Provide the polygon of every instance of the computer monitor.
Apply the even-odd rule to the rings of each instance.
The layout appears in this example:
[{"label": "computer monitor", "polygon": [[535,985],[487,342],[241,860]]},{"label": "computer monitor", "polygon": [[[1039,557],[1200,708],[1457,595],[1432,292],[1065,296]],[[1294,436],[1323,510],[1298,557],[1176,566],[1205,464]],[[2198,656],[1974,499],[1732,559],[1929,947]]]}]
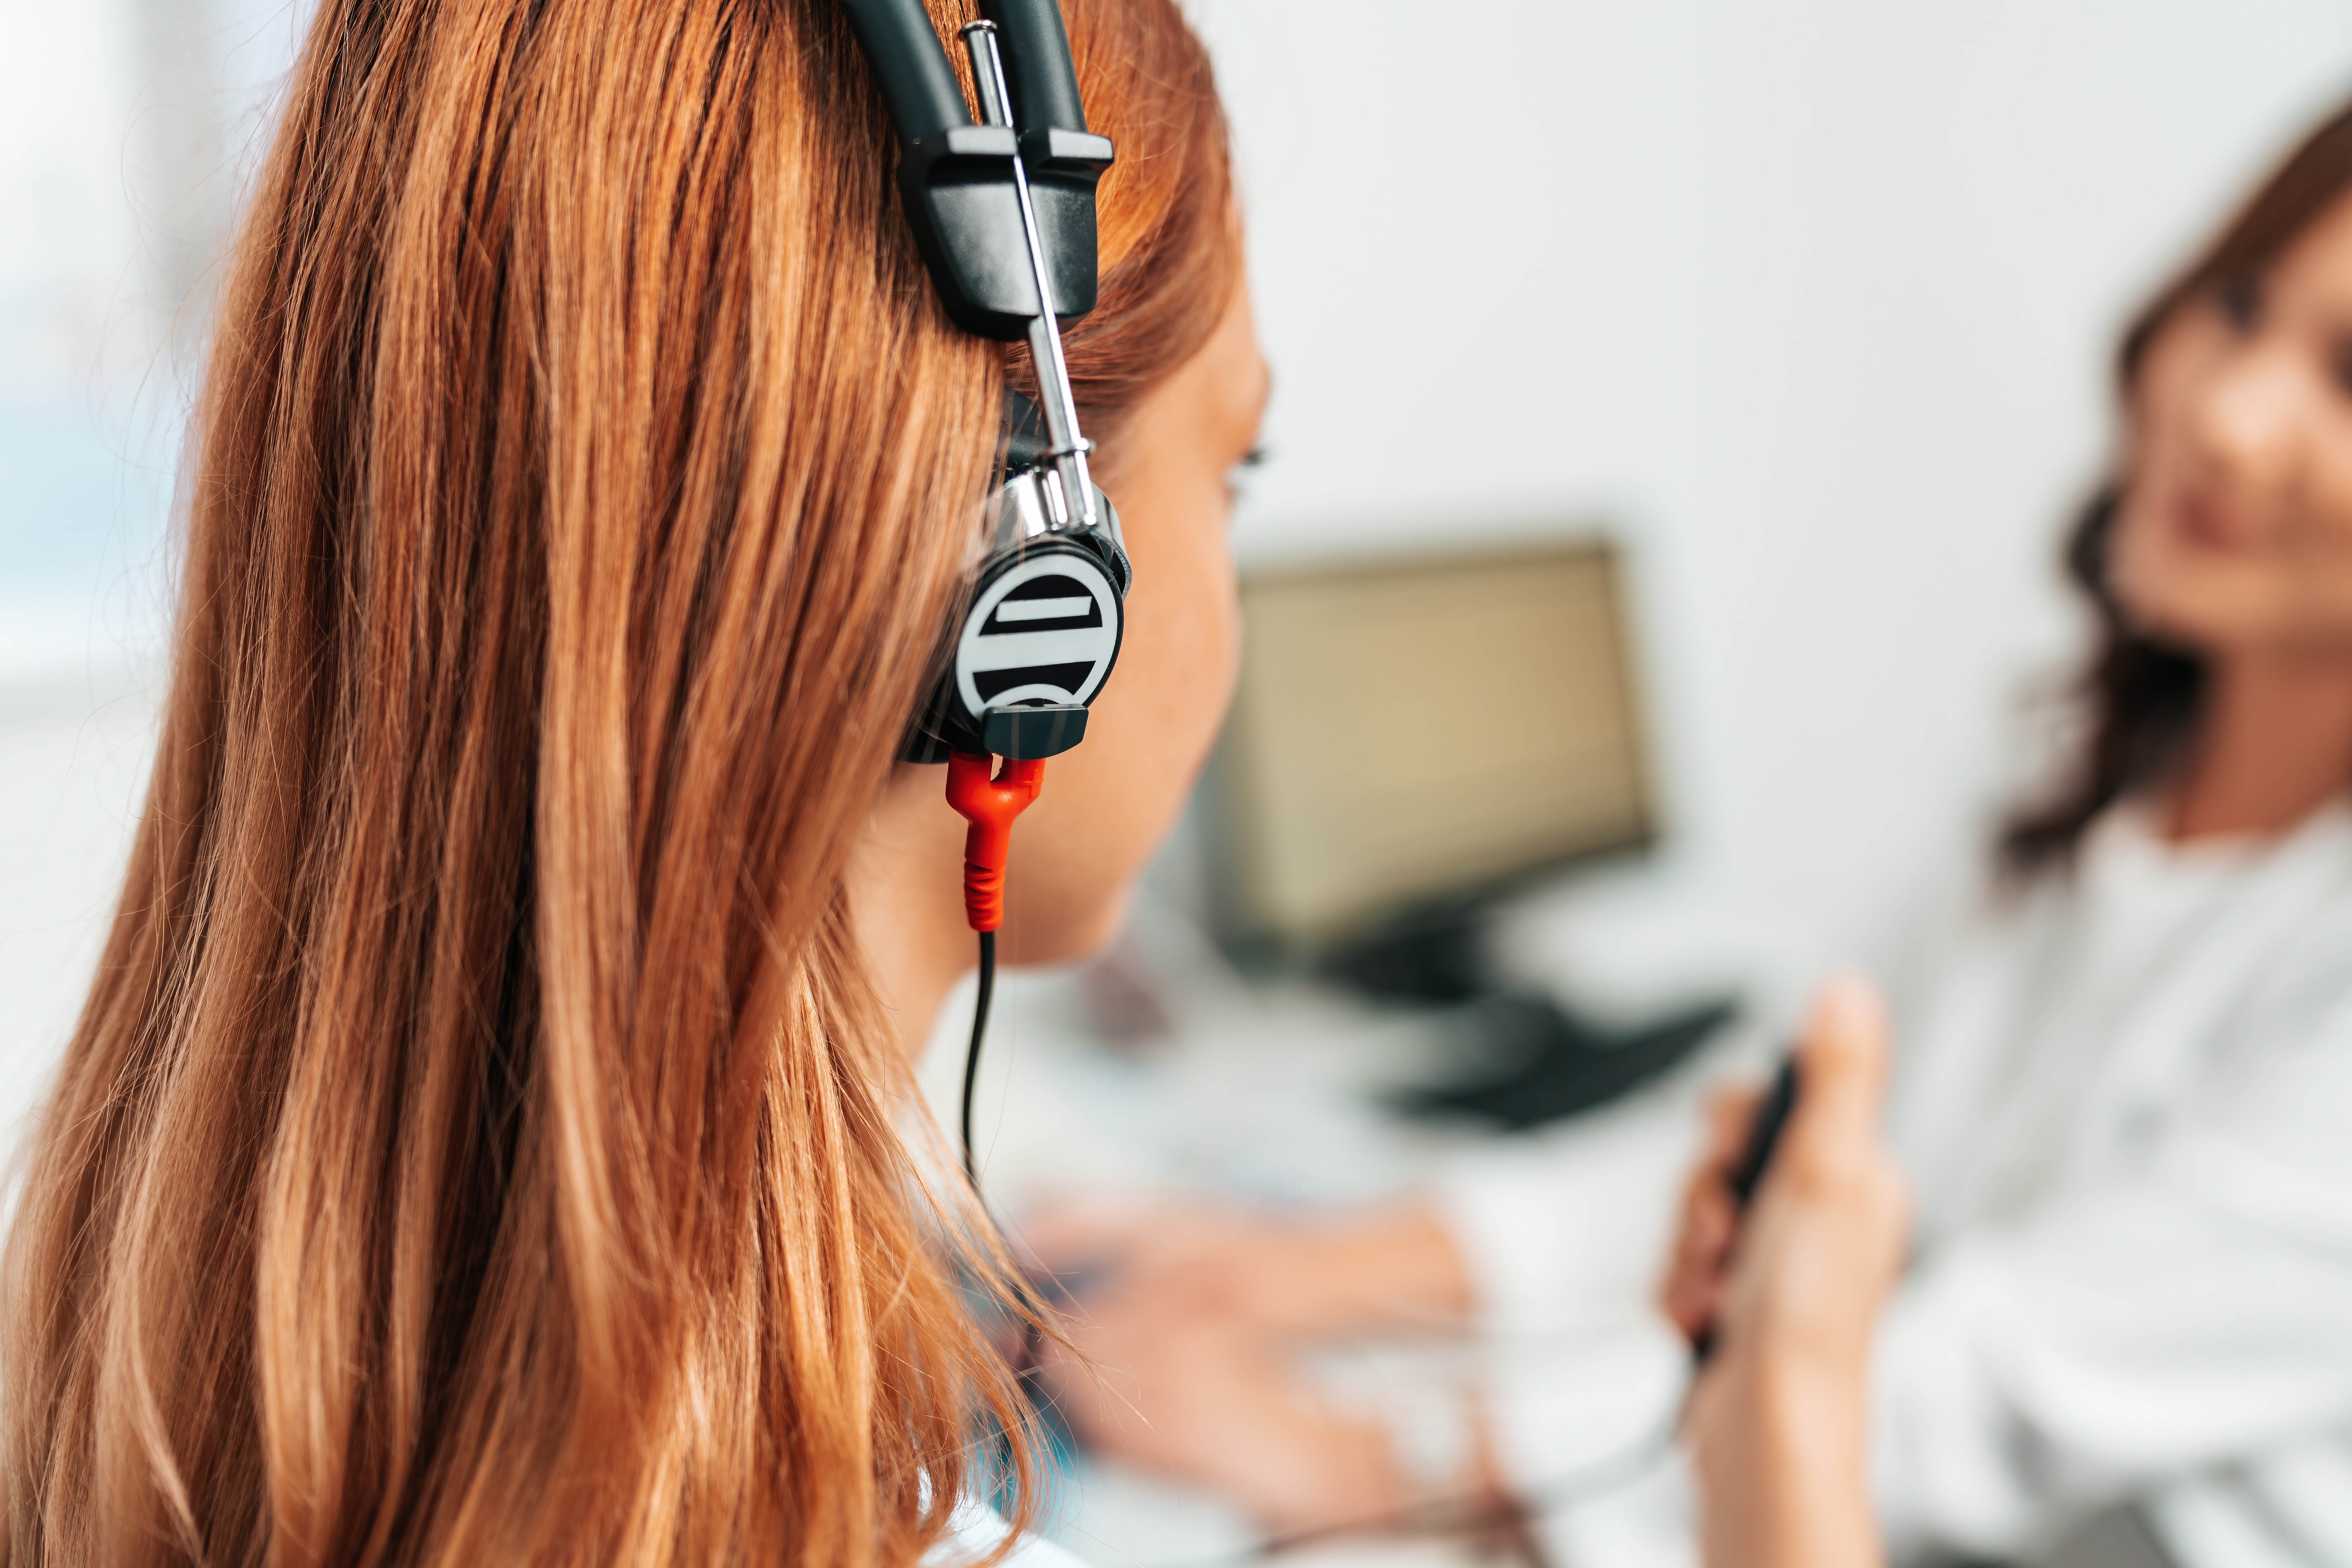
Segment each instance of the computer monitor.
[{"label": "computer monitor", "polygon": [[1584,540],[1415,559],[1246,574],[1241,589],[1247,638],[1236,702],[1213,773],[1209,818],[1219,927],[1234,945],[1312,954],[1405,921],[1417,911],[1454,907],[1579,858],[1644,845],[1655,823],[1618,555],[1607,542]]}]

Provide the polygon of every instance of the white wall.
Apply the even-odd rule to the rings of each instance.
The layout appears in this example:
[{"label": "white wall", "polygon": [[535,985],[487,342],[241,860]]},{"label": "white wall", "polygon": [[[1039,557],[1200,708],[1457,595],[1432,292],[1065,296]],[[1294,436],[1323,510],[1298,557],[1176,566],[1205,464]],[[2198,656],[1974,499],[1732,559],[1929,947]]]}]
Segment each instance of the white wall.
[{"label": "white wall", "polygon": [[[1799,948],[1853,931],[1906,868],[1968,826],[2002,773],[2021,682],[2063,654],[2074,628],[2051,566],[2054,531],[2103,452],[2105,356],[2122,314],[2306,118],[2352,85],[2352,13],[2326,0],[1995,0],[1937,8],[1853,0],[1500,0],[1444,7],[1374,0],[1195,0],[1222,68],[1241,148],[1264,331],[1279,378],[1269,467],[1254,477],[1238,541],[1253,560],[1387,547],[1428,536],[1612,520],[1638,546],[1648,668],[1677,834],[1671,855],[1579,928],[1619,954],[1768,935]],[[182,0],[0,0],[11,49],[0,67],[0,1096],[23,1094],[84,981],[135,785],[137,685],[107,673],[137,638],[168,430],[121,412],[173,367],[164,334],[192,279],[178,237],[204,219],[143,184],[201,123],[248,124],[294,14],[276,0],[236,0],[191,26]],[[237,156],[234,133],[181,166],[215,180]],[[97,457],[50,462],[61,428]]]}]

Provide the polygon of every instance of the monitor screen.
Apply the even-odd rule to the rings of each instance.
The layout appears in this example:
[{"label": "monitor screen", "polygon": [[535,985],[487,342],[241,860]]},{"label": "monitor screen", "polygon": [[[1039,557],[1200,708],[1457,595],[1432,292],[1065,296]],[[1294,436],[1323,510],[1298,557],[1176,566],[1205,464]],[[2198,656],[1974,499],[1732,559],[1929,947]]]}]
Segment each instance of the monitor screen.
[{"label": "monitor screen", "polygon": [[1228,939],[1310,952],[1370,931],[1420,908],[1454,903],[1577,858],[1646,843],[1654,820],[1616,552],[1608,544],[1588,541],[1391,563],[1249,574],[1241,589],[1247,638],[1237,699],[1213,774],[1211,817],[1220,924]]}]

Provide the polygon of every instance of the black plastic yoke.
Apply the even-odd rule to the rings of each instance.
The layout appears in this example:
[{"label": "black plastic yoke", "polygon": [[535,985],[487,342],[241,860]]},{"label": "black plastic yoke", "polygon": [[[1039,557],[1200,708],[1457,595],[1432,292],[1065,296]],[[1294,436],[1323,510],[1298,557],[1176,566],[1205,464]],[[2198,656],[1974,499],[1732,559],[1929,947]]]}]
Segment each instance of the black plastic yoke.
[{"label": "black plastic yoke", "polygon": [[1097,254],[1095,185],[1115,157],[1110,141],[1087,132],[1066,33],[1055,0],[987,0],[982,11],[998,27],[1015,122],[1022,130],[974,124],[958,78],[919,0],[841,0],[845,14],[870,61],[902,147],[898,180],[904,208],[950,317],[965,331],[997,341],[1021,341],[1041,310],[1011,165],[1017,156],[1027,175],[1057,316],[1066,323],[1092,310],[1097,298]]}]

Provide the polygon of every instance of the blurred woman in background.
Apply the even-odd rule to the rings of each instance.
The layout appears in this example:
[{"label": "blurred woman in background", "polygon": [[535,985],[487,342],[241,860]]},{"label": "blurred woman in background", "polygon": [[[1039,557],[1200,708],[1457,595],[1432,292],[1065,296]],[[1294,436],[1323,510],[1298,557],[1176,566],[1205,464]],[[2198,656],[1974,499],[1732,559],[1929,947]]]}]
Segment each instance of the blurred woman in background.
[{"label": "blurred woman in background", "polygon": [[[1981,870],[1927,905],[1888,966],[1899,1033],[1891,1135],[1919,1196],[1917,1247],[1880,1332],[1871,1372],[1873,1496],[1886,1535],[1906,1555],[2184,1564],[2190,1568],[2314,1568],[2352,1560],[2352,109],[2321,124],[2126,335],[2118,363],[2127,433],[2119,465],[2069,539],[2068,568],[2098,617],[2078,757],[2058,792],[2013,818]],[[1110,1282],[1091,1300],[1096,1352],[1132,1368],[1141,1422],[1071,1386],[1072,1419],[1100,1447],[1201,1480],[1289,1525],[1380,1516],[1413,1493],[1384,1431],[1319,1407],[1287,1367],[1286,1350],[1320,1336],[1539,1315],[1596,1190],[1577,1172],[1548,1189],[1461,1186],[1434,1202],[1308,1223],[1200,1210],[1134,1217],[1066,1215],[1034,1232],[1049,1263],[1083,1263]],[[1545,1476],[1549,1458],[1511,1448],[1513,1388],[1493,1388],[1492,1483]],[[1722,1246],[1720,1205],[1695,1209],[1670,1305],[1692,1324],[1690,1249]],[[1216,1378],[1222,1404],[1165,1394]]]}]

